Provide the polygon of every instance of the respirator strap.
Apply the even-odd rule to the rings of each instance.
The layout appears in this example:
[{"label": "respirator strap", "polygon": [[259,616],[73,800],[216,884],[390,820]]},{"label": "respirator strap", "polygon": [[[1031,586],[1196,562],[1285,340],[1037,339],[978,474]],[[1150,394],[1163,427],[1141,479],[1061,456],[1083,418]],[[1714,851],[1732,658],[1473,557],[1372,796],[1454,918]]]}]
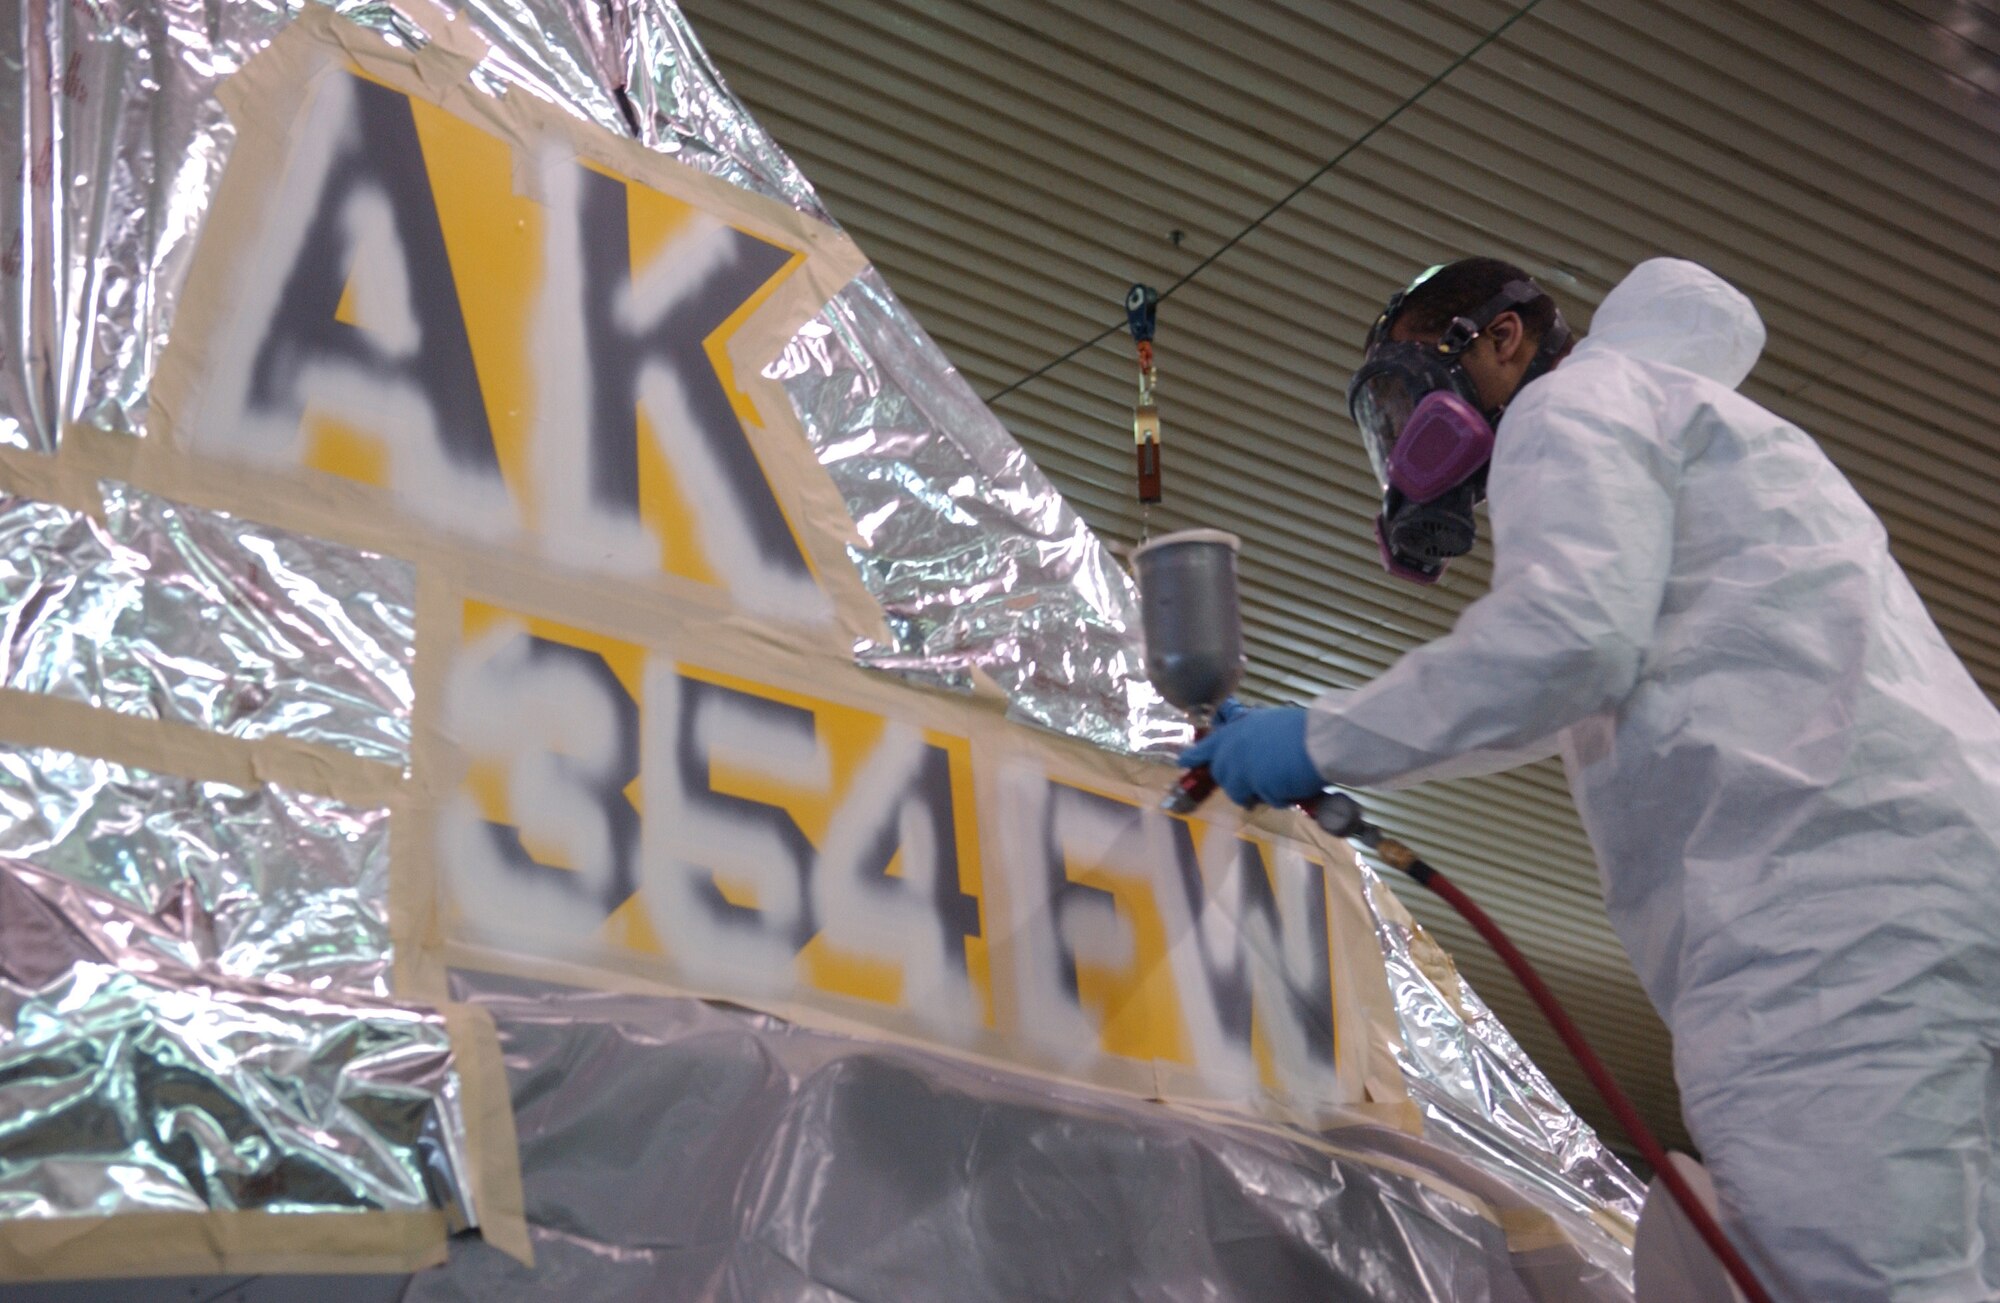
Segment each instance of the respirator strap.
[{"label": "respirator strap", "polygon": [[1437,346],[1439,351],[1455,357],[1462,352],[1501,314],[1546,296],[1544,291],[1530,280],[1516,280],[1508,283],[1492,298],[1472,313],[1454,318],[1441,337]]}]

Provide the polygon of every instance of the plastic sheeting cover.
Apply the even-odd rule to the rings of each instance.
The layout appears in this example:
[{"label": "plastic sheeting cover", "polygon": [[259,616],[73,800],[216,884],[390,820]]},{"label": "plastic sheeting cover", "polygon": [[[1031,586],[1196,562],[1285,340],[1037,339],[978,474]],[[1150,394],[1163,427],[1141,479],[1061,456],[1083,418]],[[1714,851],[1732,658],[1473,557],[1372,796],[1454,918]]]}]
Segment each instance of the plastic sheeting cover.
[{"label": "plastic sheeting cover", "polygon": [[1405,1137],[1369,1128],[1342,1130],[1337,1153],[1278,1135],[882,1045],[872,1045],[694,1001],[568,991],[462,974],[455,994],[485,1003],[499,1022],[518,1113],[537,1266],[531,1273],[490,1250],[468,1245],[446,1268],[412,1278],[410,1301],[532,1299],[561,1293],[597,1299],[829,1300],[847,1298],[1258,1300],[1448,1299],[1468,1303],[1629,1298],[1619,1273],[1568,1255],[1513,1254],[1491,1214],[1405,1161]]}]

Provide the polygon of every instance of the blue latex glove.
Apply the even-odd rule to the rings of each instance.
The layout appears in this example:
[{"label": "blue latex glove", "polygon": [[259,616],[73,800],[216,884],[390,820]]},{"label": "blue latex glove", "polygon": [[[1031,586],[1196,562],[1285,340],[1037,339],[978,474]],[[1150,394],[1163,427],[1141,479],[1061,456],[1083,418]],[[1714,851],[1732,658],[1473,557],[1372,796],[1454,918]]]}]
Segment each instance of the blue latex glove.
[{"label": "blue latex glove", "polygon": [[1180,754],[1178,762],[1184,769],[1206,765],[1219,785],[1238,805],[1249,807],[1261,803],[1279,807],[1300,803],[1320,793],[1326,785],[1305,746],[1307,710],[1298,706],[1245,709],[1231,701],[1217,712],[1218,724],[1208,736]]}]

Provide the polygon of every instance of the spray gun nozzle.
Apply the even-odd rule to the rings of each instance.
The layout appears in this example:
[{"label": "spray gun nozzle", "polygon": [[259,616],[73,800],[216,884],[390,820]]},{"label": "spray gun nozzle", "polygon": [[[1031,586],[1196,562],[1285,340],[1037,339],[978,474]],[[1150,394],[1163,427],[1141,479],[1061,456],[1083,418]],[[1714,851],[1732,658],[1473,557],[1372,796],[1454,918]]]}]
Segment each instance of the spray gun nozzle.
[{"label": "spray gun nozzle", "polygon": [[1191,814],[1217,790],[1215,781],[1207,768],[1203,766],[1184,771],[1175,785],[1162,800],[1161,809],[1174,814]]}]

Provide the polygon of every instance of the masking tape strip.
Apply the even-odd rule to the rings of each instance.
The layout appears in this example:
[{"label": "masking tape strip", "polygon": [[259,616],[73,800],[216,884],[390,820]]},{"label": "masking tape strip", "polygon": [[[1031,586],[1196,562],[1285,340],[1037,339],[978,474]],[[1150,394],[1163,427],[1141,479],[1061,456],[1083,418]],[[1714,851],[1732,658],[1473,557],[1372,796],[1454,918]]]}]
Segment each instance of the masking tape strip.
[{"label": "masking tape strip", "polygon": [[530,1268],[535,1263],[525,1216],[525,1202],[516,1129],[498,1034],[490,1011],[478,1005],[446,1004],[442,1008],[462,1088],[461,1107],[467,1131],[467,1152],[482,1239]]},{"label": "masking tape strip", "polygon": [[397,807],[402,795],[402,780],[394,767],[352,756],[337,750],[279,737],[244,740],[183,723],[129,716],[83,703],[10,688],[0,688],[0,740],[21,745],[56,748],[177,777],[251,787],[271,783],[304,793],[331,797],[356,807]]},{"label": "masking tape strip", "polygon": [[0,1221],[0,1279],[19,1281],[95,1277],[218,1274],[337,1273],[372,1274],[407,1273],[444,1262],[447,1255],[446,1224],[442,1212],[367,1211],[316,1216],[255,1211],[216,1211],[204,1213],[153,1213]]}]

